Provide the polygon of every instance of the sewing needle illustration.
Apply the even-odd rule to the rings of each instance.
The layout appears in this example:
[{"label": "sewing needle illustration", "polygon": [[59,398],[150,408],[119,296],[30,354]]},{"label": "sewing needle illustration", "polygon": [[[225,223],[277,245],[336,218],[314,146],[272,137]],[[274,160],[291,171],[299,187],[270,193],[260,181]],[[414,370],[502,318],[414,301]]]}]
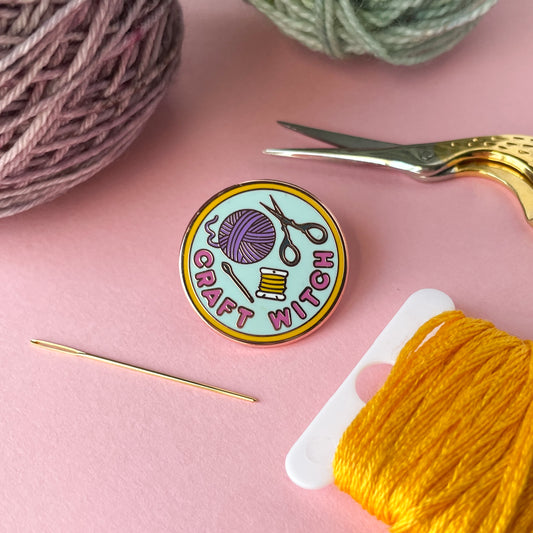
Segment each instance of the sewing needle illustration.
[{"label": "sewing needle illustration", "polygon": [[246,297],[251,303],[255,302],[253,298],[247,289],[234,272],[230,264],[225,261],[221,263],[222,270],[227,274]]},{"label": "sewing needle illustration", "polygon": [[31,343],[40,347],[66,354],[74,355],[94,360],[105,362],[119,367],[137,371],[146,374],[166,379],[183,384],[210,391],[251,402],[256,402],[258,399],[225,389],[169,375],[124,363],[93,354],[74,348],[44,340],[31,339]]}]

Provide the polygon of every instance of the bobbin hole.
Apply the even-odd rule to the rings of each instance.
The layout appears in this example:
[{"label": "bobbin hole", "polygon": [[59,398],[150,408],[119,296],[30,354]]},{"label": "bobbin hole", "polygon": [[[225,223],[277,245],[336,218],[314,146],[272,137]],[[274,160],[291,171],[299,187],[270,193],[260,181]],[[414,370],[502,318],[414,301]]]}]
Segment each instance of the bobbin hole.
[{"label": "bobbin hole", "polygon": [[378,390],[382,387],[391,371],[392,365],[384,363],[368,365],[360,371],[355,382],[355,387],[357,395],[366,403],[373,397]]}]

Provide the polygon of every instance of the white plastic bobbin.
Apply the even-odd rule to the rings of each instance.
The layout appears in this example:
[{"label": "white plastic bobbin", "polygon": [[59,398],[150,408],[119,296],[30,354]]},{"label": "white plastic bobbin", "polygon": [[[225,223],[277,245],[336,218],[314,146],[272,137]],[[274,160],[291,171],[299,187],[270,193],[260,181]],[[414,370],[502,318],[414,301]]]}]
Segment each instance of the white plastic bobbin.
[{"label": "white plastic bobbin", "polygon": [[333,462],[335,451],[343,433],[365,404],[356,391],[356,380],[361,371],[366,367],[377,364],[394,364],[402,348],[423,324],[433,317],[443,312],[456,309],[449,295],[434,289],[422,289],[410,296],[375,341],[353,370],[292,447],[286,458],[285,466],[290,479],[299,486],[306,489],[320,489],[333,482]]}]

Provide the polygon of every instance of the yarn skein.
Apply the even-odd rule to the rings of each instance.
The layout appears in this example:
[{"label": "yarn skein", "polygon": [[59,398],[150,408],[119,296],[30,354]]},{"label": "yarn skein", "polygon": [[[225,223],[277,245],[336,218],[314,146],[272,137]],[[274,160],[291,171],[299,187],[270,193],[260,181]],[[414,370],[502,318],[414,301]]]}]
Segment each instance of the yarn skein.
[{"label": "yarn skein", "polygon": [[246,0],[275,23],[283,33],[295,39],[312,50],[322,52],[336,58],[354,55],[369,54],[395,65],[411,65],[429,60],[451,49],[471,31],[479,19],[495,4],[497,0],[282,0]]},{"label": "yarn skein", "polygon": [[251,209],[241,209],[232,213],[225,218],[221,224],[218,233],[218,242],[214,241],[215,232],[209,227],[218,221],[218,215],[205,223],[204,228],[209,235],[207,242],[212,246],[220,249],[230,259],[241,264],[251,264],[262,260],[270,253],[274,245],[276,236],[274,227],[271,221],[264,213]]},{"label": "yarn skein", "polygon": [[392,532],[465,533],[470,532],[511,533],[531,533],[533,525],[533,342],[519,339],[497,329],[489,322],[465,317],[459,310],[444,313],[428,321],[403,348],[385,384],[358,415],[343,435],[334,457],[334,475],[336,484],[355,498],[367,510],[389,525]]},{"label": "yarn skein", "polygon": [[176,0],[20,0],[2,4],[0,11],[0,217],[22,211],[55,197],[87,179],[119,156],[134,139],[160,100],[179,62],[183,28],[181,10]]}]

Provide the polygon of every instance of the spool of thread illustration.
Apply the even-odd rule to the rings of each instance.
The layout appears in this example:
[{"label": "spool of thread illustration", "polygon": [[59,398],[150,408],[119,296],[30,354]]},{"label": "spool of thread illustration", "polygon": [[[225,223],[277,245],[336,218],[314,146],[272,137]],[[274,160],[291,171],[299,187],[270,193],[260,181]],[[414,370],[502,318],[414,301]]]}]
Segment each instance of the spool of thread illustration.
[{"label": "spool of thread illustration", "polygon": [[256,292],[256,296],[260,298],[282,301],[286,299],[285,295],[288,272],[283,270],[262,267],[260,270],[261,277],[258,290]]},{"label": "spool of thread illustration", "polygon": [[218,248],[231,260],[241,264],[251,264],[262,260],[268,256],[274,245],[276,237],[275,230],[272,222],[264,213],[251,209],[241,209],[232,213],[223,220],[218,231],[218,242],[214,241],[215,233],[210,227],[218,221],[218,215],[205,223],[204,228],[209,235],[207,241],[210,246]]}]

